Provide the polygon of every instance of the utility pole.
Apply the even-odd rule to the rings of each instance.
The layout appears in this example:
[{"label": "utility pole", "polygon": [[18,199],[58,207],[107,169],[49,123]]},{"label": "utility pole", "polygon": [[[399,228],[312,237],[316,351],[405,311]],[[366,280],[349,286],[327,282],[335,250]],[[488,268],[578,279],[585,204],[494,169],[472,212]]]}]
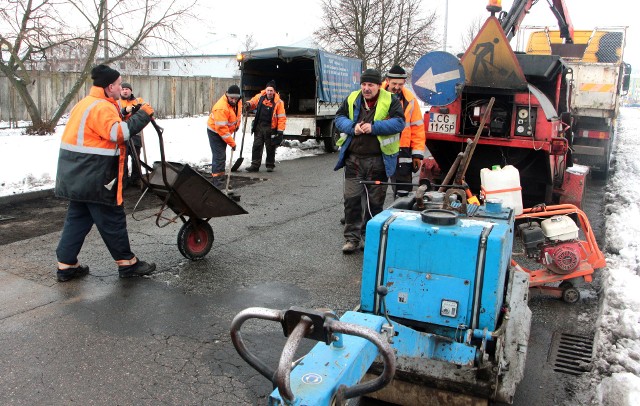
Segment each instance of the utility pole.
[{"label": "utility pole", "polygon": [[447,50],[447,41],[448,21],[448,0],[445,0],[445,9],[444,26],[443,45],[443,51],[446,52]]},{"label": "utility pole", "polygon": [[104,55],[105,63],[109,58],[109,52],[108,29],[108,22],[107,13],[108,9],[107,4],[107,0],[103,0],[102,14],[104,26],[104,33],[103,37],[104,43]]}]

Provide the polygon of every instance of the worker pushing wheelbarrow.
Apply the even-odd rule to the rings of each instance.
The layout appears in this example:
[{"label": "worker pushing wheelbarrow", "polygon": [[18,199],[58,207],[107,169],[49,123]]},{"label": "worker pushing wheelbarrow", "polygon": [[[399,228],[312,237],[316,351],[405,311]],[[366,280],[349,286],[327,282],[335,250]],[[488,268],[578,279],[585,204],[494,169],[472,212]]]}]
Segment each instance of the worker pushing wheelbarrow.
[{"label": "worker pushing wheelbarrow", "polygon": [[[229,197],[210,183],[206,178],[186,164],[166,161],[164,150],[163,130],[152,118],[151,122],[158,134],[160,151],[160,161],[153,162],[153,167],[135,157],[135,163],[141,171],[142,166],[149,172],[149,176],[142,176],[141,178],[146,188],[158,196],[162,201],[162,205],[159,211],[155,214],[157,227],[163,227],[171,223],[175,223],[178,218],[184,222],[178,233],[177,241],[178,249],[183,256],[191,260],[201,260],[210,252],[214,238],[213,230],[208,221],[212,218],[243,214],[248,214],[245,210]],[[171,209],[176,215],[167,218],[164,213],[167,209]]]}]

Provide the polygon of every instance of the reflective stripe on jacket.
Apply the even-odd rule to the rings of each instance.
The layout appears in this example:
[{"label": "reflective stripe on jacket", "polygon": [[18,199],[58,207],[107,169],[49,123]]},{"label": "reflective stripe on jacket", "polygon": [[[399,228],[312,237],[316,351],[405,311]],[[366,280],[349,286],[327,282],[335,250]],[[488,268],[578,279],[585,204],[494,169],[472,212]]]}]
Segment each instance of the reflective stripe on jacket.
[{"label": "reflective stripe on jacket", "polygon": [[[423,116],[419,106],[419,101],[412,92],[403,86],[402,91],[403,99],[400,100],[403,105],[403,109],[405,117],[405,127],[401,134],[400,141],[400,148],[410,148],[412,156],[420,159],[424,158],[426,140]],[[388,83],[385,81],[382,85],[382,89],[387,89]]]},{"label": "reflective stripe on jacket", "polygon": [[88,96],[83,99],[72,109],[61,140],[55,188],[56,196],[79,201],[116,205],[122,205],[122,183],[126,153],[126,143],[130,136],[130,132],[137,133],[150,121],[150,117],[143,111],[133,114],[128,123],[122,120],[116,99],[105,97],[104,88],[93,86]]},{"label": "reflective stripe on jacket", "polygon": [[285,110],[284,103],[281,99],[278,93],[275,92],[274,99],[270,101],[266,98],[266,91],[262,90],[259,94],[257,94],[251,99],[246,103],[249,105],[249,109],[252,110],[256,109],[259,101],[262,96],[265,96],[262,104],[272,103],[274,104],[272,120],[271,124],[271,128],[279,131],[284,132],[286,125],[286,114]]},{"label": "reflective stripe on jacket", "polygon": [[214,105],[208,118],[207,127],[208,129],[217,134],[231,147],[235,147],[236,145],[233,134],[240,126],[242,107],[242,101],[238,100],[237,106],[230,106],[225,93]]},{"label": "reflective stripe on jacket", "polygon": [[[388,91],[380,89],[372,126],[372,134],[376,135],[379,140],[387,176],[391,177],[395,173],[399,148],[399,133],[404,127],[404,118],[400,102]],[[342,134],[337,143],[340,147],[338,162],[334,169],[337,170],[343,167],[346,160],[346,152],[355,133],[355,126],[363,101],[360,89],[351,93],[343,103],[336,114],[335,125]]]}]

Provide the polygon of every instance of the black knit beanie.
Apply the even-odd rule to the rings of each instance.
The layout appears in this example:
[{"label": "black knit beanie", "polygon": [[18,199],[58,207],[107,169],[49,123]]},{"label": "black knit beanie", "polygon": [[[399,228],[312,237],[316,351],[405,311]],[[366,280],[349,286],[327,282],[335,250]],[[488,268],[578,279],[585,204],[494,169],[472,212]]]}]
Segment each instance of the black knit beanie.
[{"label": "black knit beanie", "polygon": [[236,85],[230,85],[227,91],[227,96],[234,97],[239,97],[241,96],[240,92],[240,88]]},{"label": "black knit beanie", "polygon": [[391,68],[387,74],[387,77],[390,78],[405,79],[407,78],[407,74],[405,70],[403,68],[396,64]]},{"label": "black knit beanie", "polygon": [[272,87],[275,91],[276,89],[276,84],[275,80],[270,80],[266,85],[266,87]]},{"label": "black knit beanie", "polygon": [[131,84],[127,82],[123,82],[121,85],[122,88],[129,88],[127,89],[133,90]]},{"label": "black knit beanie", "polygon": [[360,84],[367,82],[376,84],[381,85],[382,81],[381,73],[377,70],[373,69],[366,69],[361,75]]},{"label": "black knit beanie", "polygon": [[93,85],[100,87],[105,88],[116,81],[120,77],[120,73],[106,65],[101,64],[94,67],[91,72],[91,77],[93,80]]}]

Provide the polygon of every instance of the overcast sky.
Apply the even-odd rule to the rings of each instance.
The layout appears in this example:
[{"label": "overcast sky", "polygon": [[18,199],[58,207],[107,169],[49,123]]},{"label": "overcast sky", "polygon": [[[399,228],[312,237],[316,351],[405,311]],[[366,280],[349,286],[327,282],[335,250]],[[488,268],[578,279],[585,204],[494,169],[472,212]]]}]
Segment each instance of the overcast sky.
[{"label": "overcast sky", "polygon": [[[319,0],[280,0],[276,2],[269,2],[254,0],[245,0],[237,2],[203,2],[197,13],[208,22],[202,24],[200,28],[193,27],[187,36],[195,46],[195,53],[236,53],[242,46],[242,41],[246,35],[253,34],[259,48],[277,45],[290,45],[311,36],[314,30],[320,26],[321,5]],[[565,0],[575,29],[591,29],[595,27],[628,26],[625,60],[636,68],[636,72],[640,72],[639,26],[637,13],[631,11],[632,0]],[[447,50],[453,53],[460,51],[461,45],[461,35],[478,16],[485,18],[490,14],[486,11],[487,0],[423,0],[422,5],[426,13],[436,10],[440,21],[435,25],[442,40],[445,24],[445,10],[448,3]],[[522,25],[548,26],[552,27],[556,25],[556,21],[547,4],[547,0],[538,0]],[[503,9],[508,11],[513,1],[503,0]]]}]

